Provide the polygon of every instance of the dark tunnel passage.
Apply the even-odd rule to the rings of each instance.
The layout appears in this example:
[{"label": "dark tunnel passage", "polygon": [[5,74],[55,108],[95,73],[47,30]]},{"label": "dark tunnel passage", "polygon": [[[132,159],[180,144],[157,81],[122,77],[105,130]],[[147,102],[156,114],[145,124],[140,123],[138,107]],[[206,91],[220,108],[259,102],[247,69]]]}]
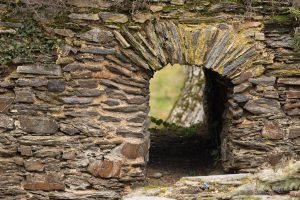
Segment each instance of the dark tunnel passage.
[{"label": "dark tunnel passage", "polygon": [[[224,112],[226,109],[227,102],[231,87],[230,81],[223,78],[218,74],[212,70],[204,69],[205,79],[205,84],[202,101],[205,114],[205,121],[200,124],[196,124],[184,129],[176,128],[150,129],[151,135],[151,142],[148,169],[148,176],[150,184],[171,184],[183,176],[209,175],[212,174],[223,174],[223,172],[220,164],[221,154],[221,139],[224,132]],[[164,178],[159,179],[151,178],[157,172],[161,174]]]}]

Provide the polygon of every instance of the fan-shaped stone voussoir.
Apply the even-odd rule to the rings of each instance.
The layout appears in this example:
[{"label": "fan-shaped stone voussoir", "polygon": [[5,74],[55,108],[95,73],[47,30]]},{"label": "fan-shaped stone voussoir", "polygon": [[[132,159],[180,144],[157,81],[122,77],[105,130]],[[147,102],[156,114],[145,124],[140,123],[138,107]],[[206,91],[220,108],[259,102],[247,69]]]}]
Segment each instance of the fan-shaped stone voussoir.
[{"label": "fan-shaped stone voussoir", "polygon": [[200,25],[192,25],[176,24],[172,22],[156,22],[147,23],[143,30],[135,31],[130,31],[125,27],[121,28],[121,32],[115,31],[115,35],[122,47],[121,51],[137,65],[147,70],[155,71],[161,69],[169,63],[174,64],[178,63],[180,64],[202,66],[217,72],[224,77],[232,79],[243,73],[243,71],[251,71],[253,61],[259,57],[260,53],[256,48],[255,43],[241,31],[236,31],[232,25],[225,24],[209,25],[202,24]]}]

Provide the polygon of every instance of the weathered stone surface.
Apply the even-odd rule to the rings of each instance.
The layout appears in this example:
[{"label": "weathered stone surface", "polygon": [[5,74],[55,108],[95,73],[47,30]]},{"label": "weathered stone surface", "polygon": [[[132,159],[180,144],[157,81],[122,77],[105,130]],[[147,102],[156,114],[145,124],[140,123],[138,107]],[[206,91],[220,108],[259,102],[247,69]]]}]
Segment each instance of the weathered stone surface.
[{"label": "weathered stone surface", "polygon": [[124,156],[129,159],[135,159],[139,157],[143,157],[147,151],[146,145],[143,143],[136,142],[138,143],[130,142],[126,142],[123,146],[121,151]]},{"label": "weathered stone surface", "polygon": [[27,156],[32,156],[32,150],[30,146],[21,145],[18,149],[18,151],[22,154],[20,155]]},{"label": "weathered stone surface", "polygon": [[76,96],[81,97],[95,97],[99,96],[105,92],[99,89],[77,89],[75,92]]},{"label": "weathered stone surface", "polygon": [[68,15],[69,18],[74,19],[85,20],[89,20],[96,21],[100,19],[98,15],[99,14],[84,14],[70,13],[72,14]]},{"label": "weathered stone surface", "polygon": [[124,23],[128,22],[128,18],[127,16],[123,14],[113,13],[106,12],[103,12],[99,13],[100,18],[105,22],[108,23]]},{"label": "weathered stone surface", "polygon": [[119,177],[121,169],[121,162],[116,160],[117,161],[113,161],[105,159],[101,161],[94,161],[90,162],[90,163],[87,170],[94,176],[99,177],[108,178],[115,177]]},{"label": "weathered stone surface", "polygon": [[300,78],[279,78],[278,81],[278,83],[288,85],[300,85]]},{"label": "weathered stone surface", "polygon": [[114,49],[110,49],[102,47],[84,47],[86,48],[82,48],[78,51],[85,53],[89,53],[103,55],[115,54],[115,50]]},{"label": "weathered stone surface", "polygon": [[34,117],[20,116],[19,119],[20,124],[20,128],[25,131],[30,133],[43,134],[51,134],[56,133],[57,129],[58,131],[58,126],[56,122],[52,119],[47,118],[43,117]]},{"label": "weathered stone surface", "polygon": [[121,122],[121,119],[116,117],[110,116],[106,116],[102,115],[99,119],[100,121],[109,122]]},{"label": "weathered stone surface", "polygon": [[46,86],[48,82],[48,80],[41,78],[37,78],[29,79],[25,78],[21,78],[16,81],[17,85],[22,86],[26,86],[37,87]]},{"label": "weathered stone surface", "polygon": [[57,79],[53,80],[49,80],[48,83],[48,91],[53,92],[63,92],[65,89],[66,85],[66,81],[61,79],[60,80],[56,80]]},{"label": "weathered stone surface", "polygon": [[265,34],[263,33],[255,33],[255,39],[259,41],[264,41],[265,39]]},{"label": "weathered stone surface", "polygon": [[276,77],[261,77],[257,78],[251,78],[248,80],[252,83],[257,85],[258,84],[270,85],[274,85],[276,80]]},{"label": "weathered stone surface", "polygon": [[10,117],[6,115],[0,114],[0,130],[2,129],[6,130],[10,130],[14,128],[14,120]]},{"label": "weathered stone surface", "polygon": [[89,31],[86,32],[79,35],[77,36],[80,38],[84,40],[85,40],[93,42],[102,43],[109,43],[113,41],[113,36],[112,32],[105,30],[97,28],[94,28]]},{"label": "weathered stone surface", "polygon": [[233,98],[237,103],[241,103],[249,101],[249,100],[253,98],[250,96],[249,96],[242,94],[235,94],[234,93]]},{"label": "weathered stone surface", "polygon": [[23,185],[24,189],[26,190],[41,191],[39,190],[46,191],[64,191],[65,189],[65,185],[62,183],[57,183],[45,182],[40,181],[36,182],[24,182]]},{"label": "weathered stone surface", "polygon": [[39,172],[44,171],[44,167],[43,163],[39,160],[28,160],[24,162],[24,166],[27,171],[34,171]]},{"label": "weathered stone surface", "polygon": [[283,138],[285,134],[284,135],[284,130],[280,128],[278,123],[274,122],[268,122],[268,121],[264,123],[264,126],[262,130],[262,136],[268,139],[271,139],[278,140]]},{"label": "weathered stone surface", "polygon": [[290,90],[286,92],[287,98],[294,99],[300,99],[300,91],[298,90]]},{"label": "weathered stone surface", "polygon": [[294,139],[300,137],[300,127],[292,127],[288,129],[288,137],[292,139]]},{"label": "weathered stone surface", "polygon": [[22,90],[15,90],[15,102],[22,103],[33,103],[35,99],[34,96],[33,92],[30,90],[24,89]]},{"label": "weathered stone surface", "polygon": [[72,30],[68,29],[59,29],[55,28],[57,29],[53,29],[53,31],[55,34],[67,37],[74,37],[75,35],[75,34]]},{"label": "weathered stone surface", "polygon": [[57,76],[61,76],[62,74],[61,67],[57,65],[47,66],[35,66],[28,65],[24,66],[18,66],[17,69],[17,73],[26,74],[31,74],[44,75]]},{"label": "weathered stone surface", "polygon": [[87,98],[81,97],[83,98],[75,97],[64,97],[63,99],[62,97],[62,101],[65,103],[70,104],[87,104],[92,102],[93,100],[93,98]]},{"label": "weathered stone surface", "polygon": [[76,157],[76,152],[74,151],[64,151],[62,157],[63,159],[70,160],[74,160]]},{"label": "weathered stone surface", "polygon": [[243,83],[236,86],[234,86],[234,93],[242,93],[243,92],[252,86],[252,84],[248,82],[244,83]]},{"label": "weathered stone surface", "polygon": [[11,105],[14,100],[14,97],[10,96],[4,96],[4,95],[2,96],[1,94],[0,99],[0,113],[3,113],[8,111]]},{"label": "weathered stone surface", "polygon": [[248,101],[244,107],[246,110],[254,114],[263,114],[274,113],[278,113],[282,112],[281,109],[280,103],[276,100],[271,99],[259,98],[261,99],[256,99]]},{"label": "weathered stone surface", "polygon": [[92,64],[88,64],[78,63],[77,62],[69,64],[63,68],[63,71],[69,72],[80,71],[84,71],[88,70],[93,71],[100,71],[102,70],[102,66],[97,63],[93,65]]}]

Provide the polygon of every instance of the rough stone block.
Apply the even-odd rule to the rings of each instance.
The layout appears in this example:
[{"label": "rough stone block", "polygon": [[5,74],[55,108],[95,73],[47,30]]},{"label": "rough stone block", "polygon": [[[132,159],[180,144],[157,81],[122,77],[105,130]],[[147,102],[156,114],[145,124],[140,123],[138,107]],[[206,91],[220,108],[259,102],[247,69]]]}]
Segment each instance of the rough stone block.
[{"label": "rough stone block", "polygon": [[100,18],[105,22],[108,23],[124,23],[128,22],[128,18],[127,16],[123,14],[113,13],[106,12],[103,12],[99,13]]},{"label": "rough stone block", "polygon": [[0,129],[10,130],[14,128],[14,120],[10,117],[6,115],[0,114]]},{"label": "rough stone block", "polygon": [[300,99],[300,91],[298,90],[290,90],[286,92],[287,98],[294,99]]},{"label": "rough stone block", "polygon": [[122,165],[121,161],[115,160],[113,161],[106,159],[102,161],[94,161],[90,162],[90,163],[87,170],[94,176],[99,177],[106,178],[119,177],[121,171],[121,167]]},{"label": "rough stone block", "polygon": [[300,137],[300,127],[292,127],[288,129],[288,137],[292,139],[294,139]]},{"label": "rough stone block", "polygon": [[32,117],[22,116],[20,117],[19,118],[20,124],[20,128],[24,131],[31,133],[42,134],[52,134],[57,132],[58,128],[57,122],[52,119],[47,118],[43,117]]},{"label": "rough stone block", "polygon": [[0,113],[3,113],[8,111],[11,105],[14,100],[14,97],[4,96],[0,96]]},{"label": "rough stone block", "polygon": [[100,19],[98,15],[99,14],[84,14],[70,13],[72,14],[68,15],[69,18],[74,19],[83,20],[87,20],[96,21]]},{"label": "rough stone block", "polygon": [[24,162],[24,166],[27,171],[34,171],[39,172],[44,171],[44,164],[39,160],[28,160]]},{"label": "rough stone block", "polygon": [[63,92],[65,90],[66,84],[65,80],[49,80],[48,83],[48,91],[53,92]]},{"label": "rough stone block", "polygon": [[254,114],[262,114],[277,113],[282,113],[280,104],[277,100],[261,98],[260,99],[256,99],[248,101],[244,107],[245,109]]},{"label": "rough stone block", "polygon": [[17,73],[26,74],[46,75],[53,76],[61,76],[62,74],[61,67],[57,65],[47,66],[32,66],[28,65],[26,66],[18,66],[17,69]]},{"label": "rough stone block", "polygon": [[265,121],[264,126],[262,130],[262,136],[266,138],[271,139],[278,140],[283,138],[285,134],[284,135],[284,130],[283,130],[280,128],[278,123],[272,122],[266,122]]}]

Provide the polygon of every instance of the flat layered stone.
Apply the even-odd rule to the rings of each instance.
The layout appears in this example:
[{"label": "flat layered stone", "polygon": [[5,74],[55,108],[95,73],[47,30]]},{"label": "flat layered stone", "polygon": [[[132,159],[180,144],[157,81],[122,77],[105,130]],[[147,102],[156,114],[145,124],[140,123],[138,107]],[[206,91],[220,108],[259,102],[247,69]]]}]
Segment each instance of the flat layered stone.
[{"label": "flat layered stone", "polygon": [[290,90],[286,92],[287,98],[292,99],[299,99],[300,97],[300,91],[298,90]]},{"label": "flat layered stone", "polygon": [[262,130],[262,136],[269,139],[278,140],[283,138],[284,136],[284,132],[280,127],[278,123],[272,122],[268,122],[268,121],[264,123],[264,126]]},{"label": "flat layered stone", "polygon": [[261,98],[260,99],[256,99],[248,101],[244,107],[246,110],[254,114],[262,114],[277,113],[282,113],[280,104],[277,100]]},{"label": "flat layered stone", "polygon": [[128,17],[126,15],[122,14],[114,13],[106,12],[103,12],[99,13],[100,18],[105,22],[108,23],[127,23],[128,21]]},{"label": "flat layered stone", "polygon": [[105,30],[97,28],[96,28],[91,29],[91,30],[84,33],[78,35],[78,37],[84,40],[91,41],[91,42],[104,43],[109,43],[113,41],[114,39],[112,32],[110,31]]},{"label": "flat layered stone", "polygon": [[87,104],[92,102],[93,100],[93,98],[87,98],[71,97],[63,97],[65,98],[61,98],[64,103],[71,104]]},{"label": "flat layered stone", "polygon": [[65,90],[66,86],[66,81],[61,79],[59,80],[49,80],[48,83],[48,91],[53,92],[63,92]]},{"label": "flat layered stone", "polygon": [[80,52],[89,53],[103,55],[115,54],[116,53],[115,49],[110,49],[102,47],[87,47],[79,49]]},{"label": "flat layered stone", "polygon": [[43,117],[33,117],[21,116],[19,117],[20,127],[21,129],[26,132],[40,134],[51,134],[56,133],[58,129],[58,125],[55,120]]},{"label": "flat layered stone", "polygon": [[87,170],[94,176],[96,177],[109,178],[115,177],[115,178],[120,176],[121,168],[122,164],[121,162],[117,160],[113,161],[106,159],[105,159],[101,161],[92,161],[90,162]]},{"label": "flat layered stone", "polygon": [[26,181],[22,183],[25,190],[41,191],[64,191],[65,189],[65,185],[62,183],[55,183],[44,181],[30,182]]},{"label": "flat layered stone", "polygon": [[91,71],[100,71],[104,68],[101,65],[97,64],[93,65],[89,64],[79,63],[75,62],[77,63],[71,63],[67,65],[63,68],[63,71],[69,72],[80,71],[90,70]]},{"label": "flat layered stone", "polygon": [[300,78],[279,78],[277,82],[281,84],[290,85],[300,85]]},{"label": "flat layered stone", "polygon": [[299,138],[300,136],[300,127],[292,127],[288,129],[288,137],[292,139]]},{"label": "flat layered stone", "polygon": [[110,122],[121,122],[121,119],[116,117],[110,116],[101,115],[103,116],[99,117],[99,121]]},{"label": "flat layered stone", "polygon": [[252,84],[248,82],[247,82],[245,83],[244,83],[234,86],[234,93],[242,93],[243,92],[252,86]]},{"label": "flat layered stone", "polygon": [[35,97],[34,93],[30,90],[25,89],[23,90],[15,90],[15,96],[16,94],[15,101],[15,102],[22,103],[33,103],[35,101]]},{"label": "flat layered stone", "polygon": [[72,30],[68,29],[59,29],[55,28],[57,29],[53,29],[53,31],[55,34],[67,37],[74,37],[75,35],[75,34]]},{"label": "flat layered stone", "polygon": [[19,78],[16,82],[17,85],[22,86],[38,87],[45,86],[47,85],[48,81],[47,79],[37,78],[30,79],[26,78]]},{"label": "flat layered stone", "polygon": [[44,171],[44,164],[39,160],[29,160],[24,162],[24,166],[27,171],[32,171],[39,172]]},{"label": "flat layered stone", "polygon": [[14,128],[14,122],[13,118],[10,117],[6,115],[0,114],[0,129],[11,130]]},{"label": "flat layered stone", "polygon": [[14,100],[14,97],[6,96],[2,95],[4,96],[0,96],[0,113],[3,113],[8,111],[10,107]]},{"label": "flat layered stone", "polygon": [[274,85],[276,81],[276,77],[261,77],[257,78],[250,78],[249,81],[250,82],[256,85],[260,84],[267,85]]},{"label": "flat layered stone", "polygon": [[243,103],[249,101],[251,98],[252,100],[252,97],[247,95],[241,94],[235,94],[234,93],[233,98],[237,103]]},{"label": "flat layered stone", "polygon": [[69,18],[74,19],[85,20],[89,20],[96,21],[100,19],[98,14],[82,14],[72,13],[68,15]]},{"label": "flat layered stone", "polygon": [[95,97],[99,96],[104,93],[104,91],[99,89],[78,89],[75,91],[75,95],[79,97]]},{"label": "flat layered stone", "polygon": [[62,71],[60,66],[59,65],[45,66],[38,66],[28,65],[26,66],[18,66],[17,69],[17,73],[26,74],[32,74],[43,75],[56,76],[60,76],[62,75]]}]

